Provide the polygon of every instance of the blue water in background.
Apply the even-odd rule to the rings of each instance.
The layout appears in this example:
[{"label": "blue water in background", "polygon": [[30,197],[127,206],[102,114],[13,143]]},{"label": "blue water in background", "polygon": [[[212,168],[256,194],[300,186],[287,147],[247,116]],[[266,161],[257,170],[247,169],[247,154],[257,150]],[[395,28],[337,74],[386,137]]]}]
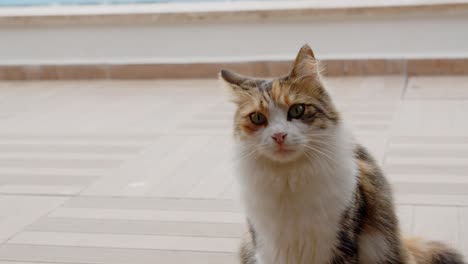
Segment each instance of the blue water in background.
[{"label": "blue water in background", "polygon": [[226,2],[237,1],[235,0],[0,0],[0,6],[33,6],[56,5],[88,5],[111,4],[125,4],[148,3],[178,3],[201,2]]}]

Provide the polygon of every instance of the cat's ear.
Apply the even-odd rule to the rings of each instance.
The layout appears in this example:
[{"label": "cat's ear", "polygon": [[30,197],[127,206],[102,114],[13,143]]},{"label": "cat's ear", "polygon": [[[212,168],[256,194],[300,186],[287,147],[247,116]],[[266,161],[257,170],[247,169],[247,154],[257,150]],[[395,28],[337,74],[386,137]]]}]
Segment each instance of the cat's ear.
[{"label": "cat's ear", "polygon": [[250,97],[250,92],[255,86],[253,79],[249,78],[233,72],[222,69],[219,74],[219,79],[227,85],[230,89],[232,97],[232,101],[238,104],[243,102]]},{"label": "cat's ear", "polygon": [[220,71],[219,76],[220,80],[221,80],[231,87],[234,91],[239,90],[243,90],[245,91],[250,89],[251,87],[248,85],[250,80],[249,78],[233,72],[224,69]]},{"label": "cat's ear", "polygon": [[243,103],[250,98],[252,98],[252,93],[253,89],[257,86],[257,81],[251,78],[226,70],[221,70],[219,73],[219,79],[223,82],[228,86],[231,93],[231,101],[239,105]]},{"label": "cat's ear", "polygon": [[294,62],[293,67],[291,71],[289,76],[294,79],[298,78],[309,77],[315,77],[319,76],[319,66],[317,61],[312,50],[309,45],[305,44],[298,53]]}]

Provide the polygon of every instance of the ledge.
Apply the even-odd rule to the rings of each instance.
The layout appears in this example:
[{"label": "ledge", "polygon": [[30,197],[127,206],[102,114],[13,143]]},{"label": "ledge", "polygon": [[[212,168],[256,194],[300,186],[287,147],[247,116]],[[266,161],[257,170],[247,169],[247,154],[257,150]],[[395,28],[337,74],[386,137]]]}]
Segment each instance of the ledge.
[{"label": "ledge", "polygon": [[388,1],[356,0],[350,1],[330,0],[326,1],[318,0],[311,1],[288,1],[256,2],[195,3],[185,4],[155,4],[121,5],[71,6],[10,7],[0,8],[0,26],[25,26],[48,25],[83,25],[110,24],[114,25],[135,24],[186,23],[223,22],[259,22],[267,20],[284,21],[292,21],[348,16],[383,16],[424,15],[430,13],[455,14],[464,14],[468,12],[468,0],[453,1],[441,0],[398,0]]},{"label": "ledge", "polygon": [[[227,68],[247,75],[254,76],[274,77],[287,73],[291,66],[292,61],[259,61],[255,62],[219,63],[164,64],[119,64],[109,65],[105,64],[75,65],[34,65],[0,66],[0,80],[74,80],[97,79],[177,79],[216,78],[220,69]],[[396,60],[374,59],[372,60],[328,60],[322,61],[324,68],[324,74],[330,76],[358,76],[381,75],[405,75],[409,76],[424,75],[468,75],[468,59],[426,59]]]}]

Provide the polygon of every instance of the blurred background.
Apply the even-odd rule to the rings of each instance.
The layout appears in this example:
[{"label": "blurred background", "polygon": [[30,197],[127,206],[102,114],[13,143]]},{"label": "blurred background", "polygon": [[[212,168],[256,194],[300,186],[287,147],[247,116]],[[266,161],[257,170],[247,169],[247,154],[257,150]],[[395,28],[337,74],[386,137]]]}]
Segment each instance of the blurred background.
[{"label": "blurred background", "polygon": [[245,230],[244,217],[239,205],[232,169],[232,117],[234,109],[216,78],[220,68],[228,68],[247,75],[270,77],[287,73],[293,58],[303,44],[309,43],[323,65],[327,87],[359,140],[370,149],[385,171],[394,188],[403,234],[443,240],[468,255],[468,41],[468,0],[334,0],[288,1],[72,0],[0,0],[0,264],[61,264],[238,263],[236,255],[240,237]]}]

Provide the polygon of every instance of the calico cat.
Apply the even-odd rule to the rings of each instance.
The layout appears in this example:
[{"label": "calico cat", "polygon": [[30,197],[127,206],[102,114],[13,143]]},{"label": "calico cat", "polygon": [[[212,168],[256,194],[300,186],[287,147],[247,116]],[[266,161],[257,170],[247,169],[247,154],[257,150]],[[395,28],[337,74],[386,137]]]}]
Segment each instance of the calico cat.
[{"label": "calico cat", "polygon": [[232,101],[238,105],[234,120],[235,147],[238,157],[237,172],[250,232],[243,242],[240,253],[242,264],[339,264],[343,263],[392,264],[408,263],[429,264],[460,264],[464,262],[458,253],[441,243],[402,239],[396,215],[390,186],[376,162],[363,147],[357,144],[345,126],[322,82],[318,64],[310,47],[305,45],[298,53],[289,75],[271,80],[249,78],[224,70],[220,71],[220,79],[226,83],[232,92]]}]

